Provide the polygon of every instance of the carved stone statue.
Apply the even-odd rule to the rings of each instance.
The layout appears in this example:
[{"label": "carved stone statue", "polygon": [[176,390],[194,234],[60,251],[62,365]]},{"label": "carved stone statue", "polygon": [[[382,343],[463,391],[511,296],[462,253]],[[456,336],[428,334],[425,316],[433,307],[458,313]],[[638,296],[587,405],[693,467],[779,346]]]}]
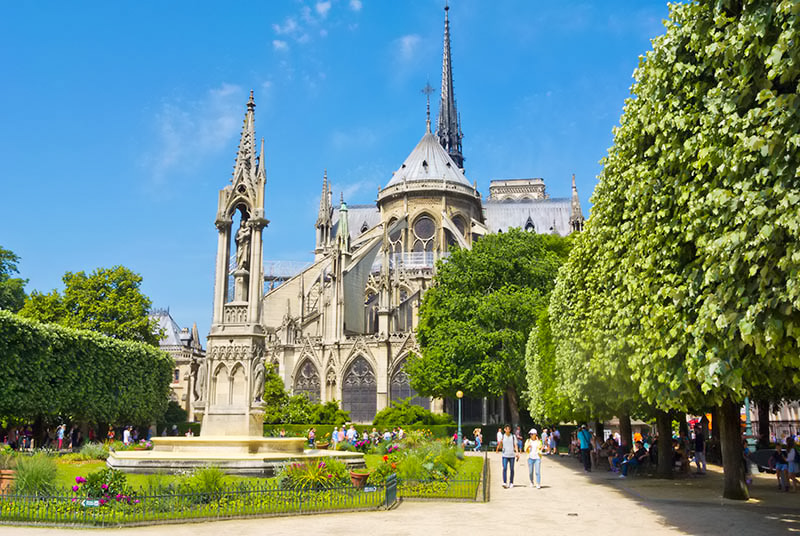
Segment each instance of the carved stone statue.
[{"label": "carved stone statue", "polygon": [[256,402],[260,402],[262,399],[265,386],[265,366],[263,357],[256,360],[254,364],[253,399]]},{"label": "carved stone statue", "polygon": [[196,401],[203,400],[205,390],[206,376],[206,364],[205,360],[199,362],[199,365],[197,369],[195,382],[194,387],[194,400]]},{"label": "carved stone statue", "polygon": [[242,222],[236,235],[235,240],[237,247],[236,261],[238,269],[249,269],[250,243],[250,233],[245,221]]}]

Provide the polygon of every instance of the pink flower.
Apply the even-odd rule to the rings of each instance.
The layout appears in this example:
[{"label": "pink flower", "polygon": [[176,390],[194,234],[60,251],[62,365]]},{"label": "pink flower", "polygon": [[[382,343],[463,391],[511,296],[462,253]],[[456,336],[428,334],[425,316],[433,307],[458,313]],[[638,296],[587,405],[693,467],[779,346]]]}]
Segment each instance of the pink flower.
[{"label": "pink flower", "polygon": [[81,484],[86,482],[86,479],[80,476],[77,476],[76,479],[75,478],[77,484]]},{"label": "pink flower", "polygon": [[109,486],[106,484],[102,484],[101,487],[103,490],[107,490]]},{"label": "pink flower", "polygon": [[73,491],[77,492],[79,490],[79,486],[78,485],[74,485],[72,488]]},{"label": "pink flower", "polygon": [[120,494],[116,494],[115,498],[118,502],[122,497],[122,495]]},{"label": "pink flower", "polygon": [[99,502],[100,505],[104,505],[106,502],[106,500],[104,499],[100,499]]},{"label": "pink flower", "polygon": [[78,500],[78,498],[72,498],[72,502],[77,502]]},{"label": "pink flower", "polygon": [[134,504],[138,504],[140,501],[137,499],[133,501]]}]

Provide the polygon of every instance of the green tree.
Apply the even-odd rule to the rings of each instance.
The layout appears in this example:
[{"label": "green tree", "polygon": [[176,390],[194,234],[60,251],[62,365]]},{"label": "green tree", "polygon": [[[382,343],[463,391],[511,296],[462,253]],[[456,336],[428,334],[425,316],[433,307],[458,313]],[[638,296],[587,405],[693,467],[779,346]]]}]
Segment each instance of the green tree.
[{"label": "green tree", "polygon": [[57,323],[68,327],[91,330],[119,339],[144,342],[157,347],[160,336],[156,330],[156,322],[148,317],[148,313],[152,304],[149,298],[141,292],[141,276],[122,266],[117,266],[110,268],[98,268],[89,275],[82,271],[77,273],[67,272],[63,278],[65,288],[62,296],[56,289],[47,295],[34,291],[20,312],[23,316],[44,322]]},{"label": "green tree", "polygon": [[406,366],[412,385],[419,393],[440,397],[454,396],[459,389],[469,396],[507,396],[513,422],[519,422],[520,396],[526,391],[526,375],[524,355],[528,335],[540,311],[545,308],[558,268],[569,251],[569,240],[555,235],[541,235],[513,229],[506,233],[487,235],[475,243],[471,249],[455,250],[446,261],[438,264],[432,287],[426,293],[420,308],[420,318],[417,334],[422,353],[410,358]]},{"label": "green tree", "polygon": [[616,276],[594,287],[598,301],[589,307],[585,332],[576,339],[627,349],[615,355],[627,365],[644,401],[662,412],[718,406],[726,498],[747,499],[748,493],[744,481],[739,413],[743,397],[764,387],[783,398],[800,382],[800,282],[800,213],[795,209],[800,198],[800,94],[797,90],[800,77],[800,5],[791,1],[704,0],[671,6],[665,34],[653,40],[653,49],[639,62],[631,97],[627,102],[593,197],[592,219],[586,225],[587,244],[599,255],[591,277],[598,281],[612,272]]},{"label": "green tree", "polygon": [[0,246],[0,309],[17,312],[23,307],[26,297],[24,288],[28,280],[11,276],[18,272],[17,264],[20,258],[12,252]]}]

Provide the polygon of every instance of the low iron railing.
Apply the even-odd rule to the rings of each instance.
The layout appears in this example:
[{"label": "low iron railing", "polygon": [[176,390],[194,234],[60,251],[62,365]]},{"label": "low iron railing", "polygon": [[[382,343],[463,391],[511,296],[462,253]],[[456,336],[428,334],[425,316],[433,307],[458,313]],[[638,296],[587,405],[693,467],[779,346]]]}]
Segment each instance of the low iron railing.
[{"label": "low iron railing", "polygon": [[283,489],[276,485],[241,485],[214,492],[181,493],[170,489],[148,490],[119,500],[112,497],[102,504],[100,500],[81,497],[69,492],[40,496],[16,495],[11,493],[0,495],[0,523],[43,523],[61,525],[113,526],[166,523],[190,520],[224,519],[304,514],[339,511],[372,510],[392,506],[397,500],[397,481],[385,486],[371,486],[360,489],[348,486],[314,490],[299,490]]}]

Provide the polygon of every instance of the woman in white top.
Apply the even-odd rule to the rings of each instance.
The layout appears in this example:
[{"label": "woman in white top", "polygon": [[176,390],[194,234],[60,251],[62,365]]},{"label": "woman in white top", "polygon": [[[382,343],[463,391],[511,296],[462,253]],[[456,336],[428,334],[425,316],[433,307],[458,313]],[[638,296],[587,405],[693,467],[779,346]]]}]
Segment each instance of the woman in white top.
[{"label": "woman in white top", "polygon": [[541,437],[542,447],[542,455],[547,455],[548,453],[549,438],[548,429],[544,427],[543,432]]},{"label": "woman in white top", "polygon": [[534,474],[535,476],[535,488],[541,488],[541,458],[543,447],[542,442],[538,437],[536,429],[531,429],[529,433],[529,438],[525,444],[524,449],[528,456],[529,475],[530,481],[530,486],[534,487]]}]

